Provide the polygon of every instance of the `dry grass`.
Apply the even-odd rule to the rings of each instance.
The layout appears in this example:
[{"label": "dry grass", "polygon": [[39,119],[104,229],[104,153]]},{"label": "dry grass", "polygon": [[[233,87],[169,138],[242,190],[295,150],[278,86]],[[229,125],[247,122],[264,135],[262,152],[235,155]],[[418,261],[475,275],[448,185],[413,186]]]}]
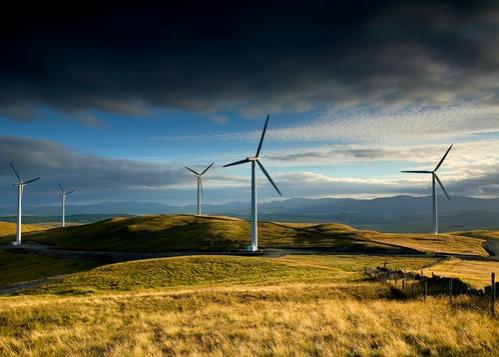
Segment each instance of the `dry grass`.
[{"label": "dry grass", "polygon": [[[499,322],[477,311],[450,307],[445,300],[431,299],[427,302],[387,300],[371,291],[386,292],[386,287],[379,284],[371,283],[363,286],[356,284],[301,284],[273,287],[228,287],[170,292],[130,293],[118,295],[83,297],[21,297],[0,299],[0,355],[11,356],[26,355],[90,355],[125,356],[160,355],[266,356],[313,355],[336,356],[350,355],[448,355],[490,356],[499,354]],[[355,292],[365,292],[355,298]]]},{"label": "dry grass", "polygon": [[495,279],[499,279],[499,262],[489,261],[478,261],[464,260],[453,258],[435,265],[425,271],[425,274],[431,274],[431,272],[437,275],[449,277],[454,277],[459,278],[477,288],[483,288],[483,287],[491,284],[491,273],[495,271],[497,278]]},{"label": "dry grass", "polygon": [[421,269],[436,263],[440,260],[432,257],[413,257],[393,256],[345,255],[289,255],[278,258],[278,260],[297,266],[303,265],[316,267],[333,269],[337,271],[336,277],[346,273],[356,273],[358,278],[362,277],[364,267],[368,266],[372,267],[381,266],[386,263],[388,268],[406,270]]},{"label": "dry grass", "polygon": [[[0,236],[8,236],[15,235],[16,233],[16,223],[6,222],[0,221]],[[23,234],[25,232],[42,231],[53,227],[45,225],[23,224],[22,226],[22,230]]]},{"label": "dry grass", "polygon": [[469,255],[488,256],[488,253],[483,249],[484,240],[478,238],[474,238],[450,234],[441,234],[437,235],[431,234],[404,234],[382,233],[366,231],[361,234],[364,238],[377,242],[386,243],[406,247],[425,252],[432,253],[444,253]]},{"label": "dry grass", "polygon": [[453,232],[450,234],[456,235],[470,237],[482,239],[499,239],[499,231],[485,230],[475,230],[471,231],[463,231]]},{"label": "dry grass", "polygon": [[[484,239],[488,236],[474,236],[457,233],[441,234],[437,235],[433,234],[397,233],[387,233],[365,230],[358,230],[345,224],[295,224],[285,223],[286,226],[303,229],[307,231],[316,232],[324,235],[337,236],[342,236],[346,238],[387,244],[416,250],[429,253],[443,253],[488,256],[487,252],[483,249]],[[493,233],[488,230],[490,236]]]}]

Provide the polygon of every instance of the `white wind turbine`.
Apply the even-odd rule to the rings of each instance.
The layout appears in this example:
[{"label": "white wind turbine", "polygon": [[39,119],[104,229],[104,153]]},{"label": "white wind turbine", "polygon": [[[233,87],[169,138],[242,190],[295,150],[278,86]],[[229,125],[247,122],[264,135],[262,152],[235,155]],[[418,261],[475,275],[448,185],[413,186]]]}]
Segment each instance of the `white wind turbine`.
[{"label": "white wind turbine", "polygon": [[40,179],[40,177],[35,178],[27,181],[23,181],[21,177],[12,162],[10,162],[10,165],[17,177],[19,181],[18,183],[14,183],[13,185],[18,187],[18,205],[17,216],[16,237],[16,241],[11,243],[14,245],[21,245],[22,225],[22,198],[24,190],[24,186]]},{"label": "white wind turbine", "polygon": [[253,252],[258,250],[258,225],[257,202],[256,172],[256,163],[281,197],[282,195],[280,191],[260,161],[259,155],[261,150],[269,119],[269,115],[267,115],[265,123],[258,147],[256,153],[254,157],[248,157],[242,160],[225,165],[223,166],[226,167],[233,166],[251,162],[251,193],[252,215],[252,239],[251,243],[247,248],[248,251],[253,251]]},{"label": "white wind turbine", "polygon": [[400,171],[403,173],[415,173],[432,174],[432,194],[433,216],[434,230],[434,234],[438,234],[438,212],[436,194],[436,183],[437,181],[449,202],[451,199],[444,187],[442,183],[436,173],[436,172],[440,167],[444,161],[451,149],[452,149],[453,145],[451,145],[447,150],[433,171]]},{"label": "white wind turbine", "polygon": [[205,170],[200,173],[186,166],[184,167],[188,170],[195,174],[195,175],[197,179],[197,214],[199,217],[202,213],[201,206],[201,197],[204,193],[202,180],[202,176],[212,167],[214,163],[211,163]]},{"label": "white wind turbine", "polygon": [[61,201],[62,206],[61,211],[61,227],[65,227],[65,211],[66,197],[70,194],[74,192],[74,190],[69,191],[67,192],[65,191],[59,181],[57,183],[61,191]]}]

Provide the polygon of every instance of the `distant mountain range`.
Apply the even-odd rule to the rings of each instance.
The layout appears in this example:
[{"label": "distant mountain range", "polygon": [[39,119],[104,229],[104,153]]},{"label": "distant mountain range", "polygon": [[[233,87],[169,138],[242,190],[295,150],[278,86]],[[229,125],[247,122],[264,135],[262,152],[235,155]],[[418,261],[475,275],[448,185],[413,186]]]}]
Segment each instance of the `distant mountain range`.
[{"label": "distant mountain range", "polygon": [[[363,229],[372,229],[393,232],[428,232],[432,229],[431,208],[431,197],[394,196],[374,199],[344,199],[332,198],[316,199],[298,198],[259,204],[260,220],[271,220],[313,222],[338,222],[348,224]],[[499,229],[499,199],[486,199],[466,197],[454,197],[451,202],[442,198],[438,200],[441,230],[495,229]],[[67,220],[75,222],[87,222],[122,215],[130,215],[186,213],[195,213],[195,205],[180,207],[171,206],[158,203],[130,202],[108,202],[99,204],[83,205],[71,205],[67,208],[70,214]],[[206,204],[202,208],[206,214],[217,215],[228,215],[246,218],[250,217],[250,205],[246,202],[233,202],[218,205]],[[26,217],[25,222],[58,221],[59,207],[53,206],[43,207],[24,207],[24,213],[33,217]],[[12,220],[16,210],[15,207],[0,207],[0,220]]]}]

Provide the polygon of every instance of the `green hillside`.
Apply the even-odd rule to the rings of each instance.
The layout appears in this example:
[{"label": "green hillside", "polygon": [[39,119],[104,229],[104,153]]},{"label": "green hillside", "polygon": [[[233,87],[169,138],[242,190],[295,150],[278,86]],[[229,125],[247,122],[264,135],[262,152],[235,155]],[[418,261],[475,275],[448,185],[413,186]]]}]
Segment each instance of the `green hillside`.
[{"label": "green hillside", "polygon": [[35,290],[38,293],[76,294],[103,291],[121,291],[138,290],[167,287],[205,285],[226,283],[235,284],[245,284],[266,281],[267,283],[284,281],[293,278],[297,280],[321,276],[321,270],[316,268],[304,266],[294,266],[267,258],[251,257],[217,256],[189,256],[183,257],[153,259],[113,264],[100,267],[90,271],[71,275],[59,281]]},{"label": "green hillside", "polygon": [[390,266],[405,269],[419,269],[430,264],[436,263],[439,259],[427,257],[394,257],[352,256],[318,256],[314,255],[296,256],[291,255],[278,258],[199,255],[193,256],[151,259],[105,265],[85,272],[76,273],[33,290],[29,293],[82,294],[111,291],[128,291],[163,288],[223,285],[229,286],[254,284],[275,285],[291,282],[343,282],[364,280],[362,273],[365,265],[376,266],[388,261]]},{"label": "green hillside", "polygon": [[[68,227],[64,229],[56,228],[41,232],[28,233],[24,235],[24,241],[35,241],[63,249],[147,252],[181,250],[232,251],[244,249],[250,241],[250,222],[228,217],[200,217],[188,215],[152,215],[139,217],[116,218],[86,225]],[[486,256],[487,252],[483,248],[484,240],[455,234],[442,234],[437,236],[430,234],[398,234],[359,230],[343,224],[308,224],[265,222],[259,222],[259,247],[264,248],[326,248],[341,252],[385,252],[400,253],[413,251],[479,255]],[[0,238],[0,242],[8,243],[10,237]]]}]

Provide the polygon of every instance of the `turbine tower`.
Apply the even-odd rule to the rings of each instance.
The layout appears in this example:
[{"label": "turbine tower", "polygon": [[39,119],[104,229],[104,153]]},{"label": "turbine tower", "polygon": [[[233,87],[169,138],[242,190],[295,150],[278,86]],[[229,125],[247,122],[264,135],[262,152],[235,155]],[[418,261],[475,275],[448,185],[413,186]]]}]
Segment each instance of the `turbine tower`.
[{"label": "turbine tower", "polygon": [[267,127],[269,119],[269,115],[267,115],[265,123],[260,140],[256,153],[254,157],[248,157],[242,160],[225,165],[224,167],[234,166],[246,163],[251,163],[251,194],[252,216],[252,239],[251,243],[246,249],[253,252],[258,250],[258,225],[257,202],[256,172],[256,165],[258,165],[261,170],[278,193],[282,196],[282,194],[260,161],[260,157],[259,157]]},{"label": "turbine tower", "polygon": [[22,241],[21,239],[22,231],[22,198],[24,190],[25,185],[29,184],[40,179],[40,177],[35,178],[24,182],[12,162],[10,162],[10,165],[18,179],[18,183],[14,183],[13,185],[18,187],[18,205],[17,216],[16,237],[16,241],[11,243],[14,245],[21,245]]},{"label": "turbine tower", "polygon": [[75,191],[73,190],[66,192],[63,188],[60,182],[57,182],[59,187],[61,191],[61,201],[62,206],[61,213],[61,227],[65,227],[65,210],[66,196],[67,196]]},{"label": "turbine tower", "polygon": [[195,174],[195,175],[197,179],[197,216],[201,216],[202,212],[201,207],[201,197],[204,193],[202,181],[202,176],[212,167],[214,163],[212,162],[205,170],[200,173],[186,166],[184,167],[188,170]]},{"label": "turbine tower", "polygon": [[451,149],[452,149],[453,145],[451,145],[447,150],[433,171],[400,171],[403,173],[411,173],[432,174],[432,200],[433,214],[434,234],[438,234],[438,211],[436,195],[436,183],[438,183],[448,200],[451,201],[451,199],[444,187],[438,176],[436,172],[440,167],[444,161]]}]

